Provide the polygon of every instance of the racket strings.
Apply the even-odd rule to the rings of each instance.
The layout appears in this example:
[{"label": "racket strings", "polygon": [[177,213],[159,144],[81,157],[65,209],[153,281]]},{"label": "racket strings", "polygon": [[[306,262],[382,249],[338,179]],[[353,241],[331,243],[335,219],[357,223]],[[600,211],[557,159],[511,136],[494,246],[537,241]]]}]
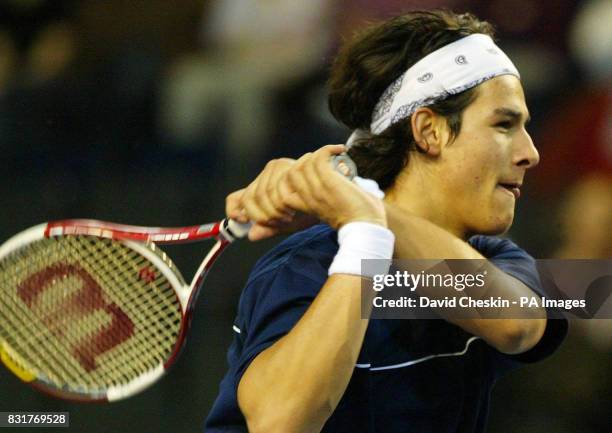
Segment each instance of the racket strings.
[{"label": "racket strings", "polygon": [[[28,327],[24,327],[21,318],[31,319],[32,311],[18,298],[16,290],[12,290],[10,298],[3,294],[2,301],[10,299],[13,309],[18,310],[18,314],[9,314],[7,317],[9,324],[6,329],[11,329],[15,331],[15,335],[9,335],[11,348],[18,348],[21,353],[26,355],[19,358],[27,360],[25,368],[31,371],[44,380],[57,384],[63,380],[69,383],[74,382],[78,377],[71,373],[78,371],[78,365],[72,357],[61,356],[61,354],[66,353],[69,349],[63,340],[54,336],[54,331],[61,330],[63,324],[60,317],[57,321],[45,324],[38,320],[31,320]],[[33,274],[41,268],[40,256],[31,251],[27,254],[21,254],[22,258],[15,267],[14,276],[22,275],[29,266]],[[3,289],[19,287],[21,281],[14,278],[10,285],[2,285]],[[47,295],[39,305],[52,306]],[[62,285],[67,292],[71,292],[67,278]],[[34,244],[33,249],[39,249],[40,244]],[[4,310],[8,312],[14,311],[9,308]],[[41,365],[43,358],[45,363]]]},{"label": "racket strings", "polygon": [[[16,351],[29,369],[57,388],[102,390],[110,385],[120,386],[157,366],[168,358],[174,349],[181,324],[181,311],[172,286],[160,271],[146,258],[119,242],[84,236],[67,236],[61,238],[38,241],[3,261],[0,271],[0,288],[3,292],[0,316],[5,326],[0,324],[0,338]],[[32,278],[41,280],[29,290],[24,288]]]},{"label": "racket strings", "polygon": [[[165,336],[166,344],[160,344],[159,338],[155,341],[151,341],[151,337],[157,337],[148,332],[135,332],[130,341],[118,346],[118,352],[124,355],[108,359],[109,368],[116,373],[129,367],[133,370],[143,372],[153,368],[166,356],[176,340],[177,332],[180,322],[180,314],[168,315],[169,310],[177,311],[176,296],[166,280],[159,272],[155,272],[157,278],[151,283],[157,292],[167,296],[143,297],[138,285],[139,280],[134,278],[144,266],[150,267],[149,262],[139,254],[118,243],[112,243],[112,250],[108,251],[100,262],[104,264],[104,269],[100,274],[105,280],[104,287],[121,287],[126,281],[131,284],[126,290],[112,291],[110,298],[120,305],[133,323],[145,326],[156,325],[157,336]],[[154,356],[145,357],[139,352],[145,348]],[[121,383],[121,378],[109,377],[115,383]],[[131,372],[123,371],[127,376],[131,376]],[[96,252],[92,251],[91,257],[95,257]],[[171,330],[164,334],[163,330]],[[161,305],[165,307],[162,311]],[[71,238],[72,240],[81,238]]]},{"label": "racket strings", "polygon": [[[31,320],[24,327],[24,320],[28,321],[33,314],[17,295],[17,290],[5,290],[18,287],[20,283],[19,275],[26,273],[29,266],[35,271],[42,266],[40,256],[36,254],[28,255],[22,253],[17,256],[14,272],[1,272],[0,276],[10,278],[1,278],[0,283],[3,290],[1,316],[6,326],[1,335],[2,339],[13,349],[17,349],[22,368],[31,372],[37,376],[45,376],[49,378],[62,377],[71,378],[70,372],[75,371],[76,366],[74,360],[71,367],[65,363],[72,359],[60,357],[67,348],[62,345],[60,339],[52,338],[51,329],[42,325],[39,320]],[[44,373],[36,363],[32,363],[32,359],[47,359]],[[4,332],[6,330],[14,330],[14,333]],[[38,249],[39,245],[34,244],[33,248]]]},{"label": "racket strings", "polygon": [[[33,313],[17,295],[17,291],[12,291],[12,296],[3,296],[3,300],[8,300],[16,313],[5,315],[7,329],[12,329],[18,332],[7,341],[11,348],[18,347],[21,353],[28,354],[27,356],[19,356],[21,361],[27,360],[22,367],[30,371],[43,380],[56,384],[64,383],[76,383],[79,379],[78,372],[79,366],[74,357],[65,356],[61,355],[70,352],[69,340],[75,340],[74,335],[70,336],[62,335],[66,338],[57,338],[57,332],[63,328],[68,317],[57,317],[57,320],[44,323],[39,320],[31,320],[28,324],[28,328],[23,326],[22,319],[28,320]],[[35,272],[44,265],[40,261],[40,255],[23,253],[15,275],[23,273],[28,267]],[[57,297],[49,296],[48,291],[40,296],[44,296],[40,303],[47,306],[52,312],[57,304]],[[75,292],[75,282],[67,277],[61,286],[66,294]],[[17,287],[20,281],[13,278],[9,286],[2,285],[2,287]],[[84,323],[85,327],[91,329],[96,327],[95,320],[90,320],[91,324]],[[2,308],[7,312],[11,312],[10,308]],[[46,360],[43,365],[40,360]],[[31,362],[38,359],[39,362]]]},{"label": "racket strings", "polygon": [[[115,275],[112,273],[117,267],[112,268],[108,266],[104,266],[104,271],[101,275]],[[140,365],[133,359],[129,359],[128,361],[132,367],[137,367]],[[123,254],[122,260],[127,262],[131,259],[133,255],[127,257]],[[112,258],[118,256],[117,251],[113,251],[110,257]],[[124,278],[123,274],[117,273],[120,278]],[[113,379],[111,378],[104,378],[108,383],[108,379]],[[121,350],[121,352],[126,352],[125,350]],[[117,260],[114,261],[117,262]],[[112,282],[115,283],[117,282]]]},{"label": "racket strings", "polygon": [[[130,350],[128,345],[121,345],[118,350],[124,353],[129,359],[128,364],[137,371],[146,371],[155,367],[163,357],[168,355],[168,351],[175,343],[177,336],[177,330],[180,325],[180,316],[169,314],[177,309],[176,297],[161,273],[157,272],[151,283],[160,294],[164,294],[168,296],[148,297],[141,298],[140,292],[132,287],[128,290],[119,291],[115,293],[118,304],[126,307],[137,306],[137,308],[129,308],[125,313],[136,323],[150,324],[155,323],[157,327],[157,335],[158,341],[166,344],[157,344],[149,348],[158,356],[151,358],[157,362],[144,363],[148,360],[140,356],[137,350]],[[148,260],[132,250],[115,245],[116,250],[109,255],[109,260],[113,262],[113,266],[108,265],[103,275],[107,277],[109,285],[117,285],[129,280],[131,275],[135,275],[148,265]],[[151,345],[150,336],[142,332],[134,334],[132,344],[137,348]],[[114,371],[124,367],[120,365],[113,365]],[[117,362],[122,359],[118,357],[113,360],[108,360]],[[130,266],[121,266],[125,263],[130,263]],[[122,271],[116,272],[117,268]]]}]

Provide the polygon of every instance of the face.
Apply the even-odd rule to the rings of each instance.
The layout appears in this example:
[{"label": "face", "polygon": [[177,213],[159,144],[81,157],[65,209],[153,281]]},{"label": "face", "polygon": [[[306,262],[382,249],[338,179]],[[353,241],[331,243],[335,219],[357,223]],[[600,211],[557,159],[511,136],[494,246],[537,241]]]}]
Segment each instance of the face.
[{"label": "face", "polygon": [[485,234],[499,234],[507,230],[512,224],[516,202],[520,196],[520,189],[527,170],[534,167],[539,161],[539,155],[525,127],[529,115],[520,81],[515,76],[503,75],[485,82],[478,87],[477,97],[464,111],[460,132],[455,139],[442,147],[436,169],[441,195],[442,207],[445,211],[447,221],[452,221],[455,230],[467,236],[478,233]]}]

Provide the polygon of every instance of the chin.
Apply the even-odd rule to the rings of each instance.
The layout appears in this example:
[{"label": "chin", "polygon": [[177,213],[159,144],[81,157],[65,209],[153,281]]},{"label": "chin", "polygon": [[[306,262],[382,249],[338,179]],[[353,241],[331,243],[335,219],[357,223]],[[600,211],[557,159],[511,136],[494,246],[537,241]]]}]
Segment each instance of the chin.
[{"label": "chin", "polygon": [[473,225],[469,230],[470,236],[478,234],[494,236],[506,233],[512,225],[514,216],[514,211],[508,213],[492,215],[489,217]]}]

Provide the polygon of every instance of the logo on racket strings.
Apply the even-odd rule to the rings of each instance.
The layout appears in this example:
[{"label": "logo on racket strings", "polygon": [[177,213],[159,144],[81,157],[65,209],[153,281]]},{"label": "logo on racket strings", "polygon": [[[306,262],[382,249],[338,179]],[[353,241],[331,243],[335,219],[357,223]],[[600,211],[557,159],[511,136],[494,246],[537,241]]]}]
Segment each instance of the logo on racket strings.
[{"label": "logo on racket strings", "polygon": [[156,277],[155,271],[149,266],[145,266],[139,270],[138,275],[139,280],[143,281],[147,283],[151,283],[155,281]]},{"label": "logo on racket strings", "polygon": [[[39,316],[42,322],[56,338],[65,343],[83,368],[89,373],[96,369],[96,358],[117,346],[132,336],[134,332],[134,324],[124,311],[117,305],[104,299],[103,290],[87,271],[77,265],[60,263],[43,269],[27,278],[17,289],[17,293],[30,310]],[[83,330],[82,325],[92,314],[104,312],[110,317],[110,323],[96,326],[93,332],[76,335]],[[80,282],[80,287],[68,293],[67,288],[51,297],[49,292],[60,281],[66,281],[70,278]],[[96,323],[92,321],[88,325]]]}]

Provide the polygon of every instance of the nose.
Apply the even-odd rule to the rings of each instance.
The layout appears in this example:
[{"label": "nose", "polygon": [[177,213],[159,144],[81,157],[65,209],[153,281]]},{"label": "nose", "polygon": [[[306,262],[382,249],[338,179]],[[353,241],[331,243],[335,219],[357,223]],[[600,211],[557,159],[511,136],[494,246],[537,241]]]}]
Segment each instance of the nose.
[{"label": "nose", "polygon": [[520,134],[516,138],[514,158],[513,163],[523,168],[528,169],[536,167],[540,160],[540,156],[529,133],[523,128]]}]

